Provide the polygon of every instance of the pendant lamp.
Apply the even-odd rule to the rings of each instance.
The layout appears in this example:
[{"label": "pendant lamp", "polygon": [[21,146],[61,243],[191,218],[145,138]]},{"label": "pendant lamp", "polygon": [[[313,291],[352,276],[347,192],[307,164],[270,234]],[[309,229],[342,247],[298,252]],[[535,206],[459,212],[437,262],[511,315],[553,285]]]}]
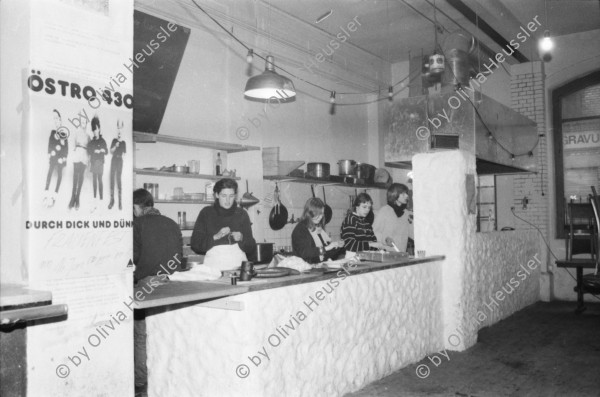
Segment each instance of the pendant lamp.
[{"label": "pendant lamp", "polygon": [[265,70],[262,74],[252,77],[247,81],[244,94],[245,98],[250,100],[267,101],[274,98],[281,102],[291,101],[296,95],[296,91],[293,82],[288,78],[279,74],[275,70],[273,56],[269,55],[266,58],[266,65]]}]

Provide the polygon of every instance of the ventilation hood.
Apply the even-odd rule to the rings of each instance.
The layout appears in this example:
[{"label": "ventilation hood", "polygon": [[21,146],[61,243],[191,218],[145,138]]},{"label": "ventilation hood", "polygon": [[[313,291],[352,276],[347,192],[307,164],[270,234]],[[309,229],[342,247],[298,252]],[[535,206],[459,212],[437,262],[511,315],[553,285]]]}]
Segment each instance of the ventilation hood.
[{"label": "ventilation hood", "polygon": [[413,97],[397,101],[388,109],[387,120],[389,128],[384,138],[385,166],[400,168],[411,168],[412,157],[416,154],[444,150],[460,149],[475,154],[478,174],[499,174],[533,172],[537,171],[536,161],[538,136],[536,123],[525,116],[488,97],[477,92],[469,93],[465,90],[443,94]]}]

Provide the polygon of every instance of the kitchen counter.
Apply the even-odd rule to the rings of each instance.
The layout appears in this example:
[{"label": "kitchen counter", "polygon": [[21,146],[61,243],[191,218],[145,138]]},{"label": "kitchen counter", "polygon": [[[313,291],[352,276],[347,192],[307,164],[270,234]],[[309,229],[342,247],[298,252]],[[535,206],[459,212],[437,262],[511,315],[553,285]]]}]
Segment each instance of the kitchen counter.
[{"label": "kitchen counter", "polygon": [[[138,308],[146,308],[148,383],[148,396],[183,395],[212,396],[335,396],[356,390],[368,383],[381,378],[444,347],[441,295],[444,255],[385,263],[364,262],[352,267],[326,273],[313,273],[270,279],[260,279],[232,287],[225,279],[208,282],[172,282],[159,286],[142,301],[135,301]],[[186,287],[184,292],[174,291],[179,287]]]},{"label": "kitchen counter", "polygon": [[[343,268],[325,271],[317,269],[313,272],[274,278],[255,278],[248,282],[242,282],[238,281],[238,285],[231,285],[229,277],[211,281],[171,281],[155,287],[149,294],[140,287],[134,289],[135,309],[143,309],[190,302],[211,300],[244,293],[314,282],[322,281],[338,277],[338,272],[344,272]],[[421,258],[414,258],[393,262],[361,262],[346,271],[347,275],[355,275],[443,260],[444,256],[432,256]]]},{"label": "kitchen counter", "polygon": [[52,294],[48,291],[32,290],[21,285],[11,284],[2,284],[0,287],[0,325],[4,326],[10,324],[14,324],[20,322],[26,322],[51,318],[56,318],[66,316],[68,309],[66,304],[62,304],[52,305]]}]

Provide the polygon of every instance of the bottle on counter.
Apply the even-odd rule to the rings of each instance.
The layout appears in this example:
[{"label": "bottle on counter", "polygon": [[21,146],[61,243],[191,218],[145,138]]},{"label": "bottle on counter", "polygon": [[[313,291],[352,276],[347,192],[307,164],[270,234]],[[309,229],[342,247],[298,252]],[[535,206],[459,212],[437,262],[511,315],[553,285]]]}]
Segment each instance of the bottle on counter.
[{"label": "bottle on counter", "polygon": [[181,228],[182,224],[182,214],[179,210],[178,215],[178,224]]},{"label": "bottle on counter", "polygon": [[215,168],[217,177],[218,176],[220,176],[222,171],[222,162],[220,154],[220,152],[218,152],[217,155],[216,163]]}]

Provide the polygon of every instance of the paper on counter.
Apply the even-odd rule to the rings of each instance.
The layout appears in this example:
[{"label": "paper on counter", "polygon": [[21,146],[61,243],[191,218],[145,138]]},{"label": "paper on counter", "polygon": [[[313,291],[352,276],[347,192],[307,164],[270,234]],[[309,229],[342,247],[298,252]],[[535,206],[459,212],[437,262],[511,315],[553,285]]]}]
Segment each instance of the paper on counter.
[{"label": "paper on counter", "polygon": [[221,272],[214,268],[208,266],[202,265],[196,265],[191,270],[184,272],[176,272],[168,277],[173,281],[202,281],[215,280],[221,278]]}]

